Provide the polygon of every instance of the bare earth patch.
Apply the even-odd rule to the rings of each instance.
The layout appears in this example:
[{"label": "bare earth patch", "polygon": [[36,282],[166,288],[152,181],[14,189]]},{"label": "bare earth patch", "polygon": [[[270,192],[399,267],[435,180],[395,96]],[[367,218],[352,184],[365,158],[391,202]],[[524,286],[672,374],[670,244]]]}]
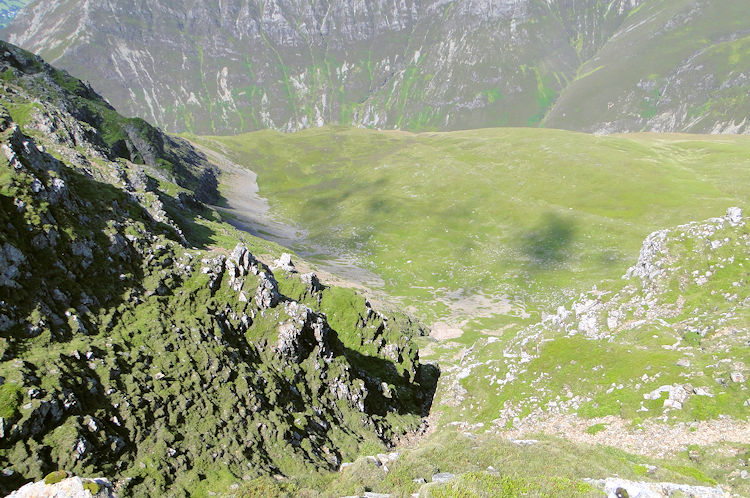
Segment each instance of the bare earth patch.
[{"label": "bare earth patch", "polygon": [[[509,431],[499,431],[500,434],[510,439],[522,439],[540,433],[562,437],[578,443],[605,445],[619,448],[632,453],[662,458],[686,450],[689,445],[697,445],[703,447],[723,442],[745,443],[750,440],[750,421],[741,421],[728,418],[690,423],[677,423],[668,425],[648,420],[640,424],[640,428],[632,428],[629,422],[614,416],[591,419],[583,419],[575,415],[564,414],[551,416],[543,419],[530,422],[522,421],[520,427]],[[606,428],[595,434],[588,433],[587,429],[595,424],[605,424]]]}]

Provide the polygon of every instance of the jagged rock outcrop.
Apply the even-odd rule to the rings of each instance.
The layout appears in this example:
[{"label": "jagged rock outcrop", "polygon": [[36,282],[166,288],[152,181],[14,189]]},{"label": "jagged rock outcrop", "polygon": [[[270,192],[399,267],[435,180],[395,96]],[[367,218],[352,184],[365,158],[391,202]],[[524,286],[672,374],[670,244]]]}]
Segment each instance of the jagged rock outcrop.
[{"label": "jagged rock outcrop", "polygon": [[[112,110],[86,87],[17,48],[4,45],[0,53],[0,93],[0,259],[0,450],[4,459],[0,492],[8,492],[60,468],[82,475],[106,475],[116,483],[119,496],[163,495],[188,496],[199,483],[288,473],[305,467],[335,469],[365,442],[383,444],[419,425],[431,399],[436,373],[419,364],[418,349],[409,338],[423,329],[406,317],[376,314],[354,291],[321,286],[316,278],[272,270],[250,251],[257,246],[277,257],[278,248],[232,230],[217,213],[200,202],[188,203],[179,195],[207,165],[186,143],[166,175],[159,140],[134,146],[139,150],[154,150],[156,165],[137,164],[118,147],[125,138],[111,140],[109,126],[133,123],[115,115],[99,120]],[[222,239],[245,237],[231,252],[212,245],[219,232]],[[142,140],[165,135],[146,128]],[[181,162],[194,156],[196,163]]]},{"label": "jagged rock outcrop", "polygon": [[[562,306],[555,315],[545,315],[544,322],[562,328],[570,334],[581,333],[588,337],[605,339],[621,332],[655,324],[660,327],[668,326],[690,336],[704,337],[727,327],[746,328],[744,309],[750,301],[743,269],[750,253],[750,240],[741,208],[731,207],[725,216],[654,232],[644,241],[637,263],[623,275],[623,286],[615,292],[594,290],[580,297],[569,310]],[[716,319],[708,321],[701,318],[707,313],[705,303],[685,297],[694,294],[706,288],[717,307],[712,314]]]}]

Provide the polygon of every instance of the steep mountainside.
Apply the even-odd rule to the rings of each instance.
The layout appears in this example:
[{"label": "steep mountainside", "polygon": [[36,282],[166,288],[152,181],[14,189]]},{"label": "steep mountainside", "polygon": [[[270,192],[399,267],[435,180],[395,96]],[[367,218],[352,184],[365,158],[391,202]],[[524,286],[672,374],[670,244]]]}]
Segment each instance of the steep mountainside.
[{"label": "steep mountainside", "polygon": [[6,26],[15,16],[22,7],[28,4],[32,0],[0,0],[0,28]]},{"label": "steep mountainside", "polygon": [[510,125],[538,125],[560,91],[574,78],[581,63],[591,57],[616,30],[641,0],[468,0],[464,1],[424,0],[357,2],[348,0],[308,1],[193,0],[176,2],[62,0],[57,2],[37,1],[22,12],[2,36],[87,79],[121,111],[148,119],[170,130],[203,133],[234,133],[268,127],[288,131],[330,123],[359,124],[370,127],[412,129],[452,129]]},{"label": "steep mountainside", "polygon": [[26,52],[3,42],[0,46],[0,382],[0,493],[59,469],[90,477],[103,474],[116,480],[119,496],[200,495],[264,475],[283,476],[336,468],[363,445],[376,450],[404,432],[416,429],[429,405],[437,374],[433,367],[420,365],[417,347],[410,339],[423,329],[402,314],[380,314],[354,291],[324,286],[313,273],[298,274],[285,258],[274,271],[266,264],[279,255],[279,247],[236,232],[184,186],[202,189],[209,199],[217,193],[203,177],[214,178],[204,158],[183,141],[171,139],[140,121],[121,118],[91,89]]},{"label": "steep mountainside", "polygon": [[659,132],[680,131],[703,133],[749,133],[750,94],[750,19],[747,2],[742,0],[649,0],[631,14],[621,28],[598,53],[581,67],[576,78],[562,93],[546,119],[543,125],[593,132],[639,131],[646,130]]},{"label": "steep mountainside", "polygon": [[445,130],[502,126],[543,126],[593,132],[668,131],[747,133],[750,18],[745,0],[504,0],[372,2],[359,3],[346,0],[311,2],[228,0],[216,3],[203,0],[184,2],[97,2],[66,0],[57,2],[38,1],[23,11],[2,36],[92,81],[95,88],[126,113],[145,118],[170,130],[225,134],[267,128],[288,131],[334,123],[412,130]]}]

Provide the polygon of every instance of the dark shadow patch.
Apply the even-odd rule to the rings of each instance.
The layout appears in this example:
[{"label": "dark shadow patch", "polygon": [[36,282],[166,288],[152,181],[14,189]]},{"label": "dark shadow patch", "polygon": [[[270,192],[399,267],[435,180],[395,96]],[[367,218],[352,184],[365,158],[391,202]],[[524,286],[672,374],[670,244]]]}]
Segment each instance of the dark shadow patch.
[{"label": "dark shadow patch", "polygon": [[577,229],[574,220],[569,217],[565,217],[553,212],[548,212],[543,215],[535,228],[521,236],[521,250],[529,259],[531,266],[537,269],[546,269],[560,264],[569,259],[569,249],[575,237]]}]

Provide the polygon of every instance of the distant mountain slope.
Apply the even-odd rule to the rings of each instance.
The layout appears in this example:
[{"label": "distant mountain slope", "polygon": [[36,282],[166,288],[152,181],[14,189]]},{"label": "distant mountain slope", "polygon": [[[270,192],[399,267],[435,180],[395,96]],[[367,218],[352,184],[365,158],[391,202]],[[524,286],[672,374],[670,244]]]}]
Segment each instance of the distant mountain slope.
[{"label": "distant mountain slope", "polygon": [[312,273],[299,274],[288,263],[272,270],[269,266],[282,248],[234,230],[212,209],[201,203],[193,190],[203,188],[202,171],[212,178],[210,164],[184,141],[172,139],[139,120],[124,119],[86,85],[18,48],[0,41],[0,383],[0,494],[59,469],[90,477],[103,474],[115,480],[119,496],[201,496],[226,491],[231,484],[261,476],[315,473],[357,456],[360,446],[383,451],[390,440],[418,427],[430,403],[436,368],[420,365],[418,348],[410,339],[424,328],[400,313],[379,313],[352,290],[326,286]]},{"label": "distant mountain slope", "polygon": [[37,2],[22,12],[2,36],[91,81],[94,87],[126,114],[143,117],[172,131],[225,134],[267,128],[290,131],[328,123],[358,124],[369,127],[417,130],[538,125],[558,95],[575,76],[581,64],[598,50],[642,0],[472,0],[468,1],[422,0],[359,2],[340,0],[313,2],[228,0],[219,3],[203,0],[147,2],[143,0],[99,2],[65,0],[54,2]]},{"label": "distant mountain slope", "polygon": [[32,0],[0,0],[0,28],[6,26],[15,16],[22,7],[30,3]]},{"label": "distant mountain slope", "polygon": [[600,51],[580,68],[577,77],[562,93],[544,122],[545,126],[595,132],[634,131],[681,131],[705,133],[749,133],[750,128],[750,19],[748,2],[742,0],[649,0],[630,15],[617,33],[608,40]]},{"label": "distant mountain slope", "polygon": [[424,1],[354,3],[348,0],[297,3],[283,0],[256,3],[247,0],[160,2],[158,8],[146,1],[96,3],[80,0],[35,3],[21,13],[2,36],[40,54],[88,80],[126,114],[143,117],[172,131],[227,134],[266,128],[288,131],[334,123],[412,130],[447,130],[501,126],[543,126],[595,132],[640,131],[671,131],[743,133],[747,131],[750,17],[744,0],[520,0]]}]

